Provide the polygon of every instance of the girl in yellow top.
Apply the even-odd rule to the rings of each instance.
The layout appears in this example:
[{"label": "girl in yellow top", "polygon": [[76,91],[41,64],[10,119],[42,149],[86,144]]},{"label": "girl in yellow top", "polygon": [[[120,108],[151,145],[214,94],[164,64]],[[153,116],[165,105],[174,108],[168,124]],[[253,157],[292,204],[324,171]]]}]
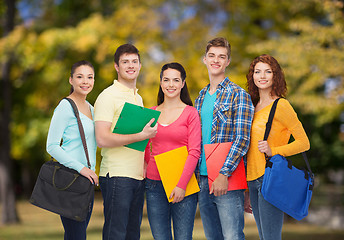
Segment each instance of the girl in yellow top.
[{"label": "girl in yellow top", "polygon": [[[308,150],[310,146],[309,140],[297,115],[289,102],[285,99],[280,99],[277,106],[270,133],[267,141],[263,141],[266,124],[274,100],[281,97],[285,97],[287,90],[284,74],[277,60],[271,56],[267,55],[261,55],[253,60],[250,66],[247,76],[248,91],[255,107],[255,112],[252,124],[250,147],[247,154],[247,178],[251,205],[258,229],[260,239],[269,240],[277,240],[281,239],[283,220],[283,212],[266,201],[261,194],[261,188],[265,171],[265,152],[269,157],[278,154],[284,156],[290,156]],[[288,144],[291,134],[294,138],[294,141]]]}]

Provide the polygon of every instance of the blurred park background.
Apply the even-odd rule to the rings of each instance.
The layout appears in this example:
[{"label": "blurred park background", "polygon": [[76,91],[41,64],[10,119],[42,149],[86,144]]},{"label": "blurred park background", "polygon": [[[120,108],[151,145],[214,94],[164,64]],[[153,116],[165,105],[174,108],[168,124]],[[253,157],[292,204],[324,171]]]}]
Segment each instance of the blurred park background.
[{"label": "blurred park background", "polygon": [[[188,85],[193,100],[208,82],[207,71],[202,59],[207,41],[218,36],[226,37],[232,45],[231,62],[227,74],[232,81],[246,89],[246,73],[253,58],[264,53],[272,55],[279,61],[285,72],[289,92],[287,99],[291,102],[304,126],[311,143],[311,150],[307,153],[312,169],[316,176],[316,183],[309,216],[297,225],[323,226],[333,232],[344,228],[344,53],[344,0],[240,0],[73,0],[0,0],[1,27],[0,54],[1,79],[0,84],[0,198],[1,224],[0,231],[25,226],[28,211],[36,212],[26,202],[31,193],[41,164],[50,158],[44,149],[51,116],[60,99],[69,94],[68,80],[71,64],[82,59],[91,61],[95,65],[96,79],[95,86],[88,98],[91,105],[102,90],[111,84],[117,76],[113,64],[113,54],[119,45],[129,42],[137,46],[141,54],[142,67],[138,82],[139,92],[143,98],[145,106],[150,107],[156,104],[160,68],[165,62],[178,61],[186,68]],[[296,165],[303,165],[303,160],[295,156],[294,161]],[[316,228],[301,228],[300,234],[312,231]],[[13,237],[6,238],[0,235],[0,239],[26,239]],[[343,239],[343,235],[339,235],[330,239]],[[292,219],[286,218],[287,222],[295,223]],[[42,224],[45,217],[38,217]]]}]

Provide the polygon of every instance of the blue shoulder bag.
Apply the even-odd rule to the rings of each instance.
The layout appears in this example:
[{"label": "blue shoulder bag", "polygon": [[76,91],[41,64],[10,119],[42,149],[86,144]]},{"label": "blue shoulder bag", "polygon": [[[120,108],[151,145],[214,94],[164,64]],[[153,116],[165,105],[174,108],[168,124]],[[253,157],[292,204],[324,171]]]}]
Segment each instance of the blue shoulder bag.
[{"label": "blue shoulder bag", "polygon": [[[312,172],[305,152],[302,153],[307,169],[299,169],[293,166],[291,161],[280,155],[275,155],[271,157],[266,156],[266,167],[261,192],[265,200],[266,200],[290,216],[297,220],[301,220],[308,215],[308,210],[312,195],[314,183],[314,176]],[[264,140],[267,140],[271,127],[273,118],[276,110],[277,104],[279,99],[276,99],[274,102],[270,112],[268,121],[266,125]]]}]

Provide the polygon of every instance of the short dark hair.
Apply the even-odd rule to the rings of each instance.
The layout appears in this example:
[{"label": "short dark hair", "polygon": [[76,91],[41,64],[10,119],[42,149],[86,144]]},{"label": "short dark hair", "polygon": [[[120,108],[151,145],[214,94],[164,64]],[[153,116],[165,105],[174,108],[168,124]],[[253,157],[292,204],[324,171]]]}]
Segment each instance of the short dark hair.
[{"label": "short dark hair", "polygon": [[81,60],[81,61],[76,62],[72,65],[71,69],[70,76],[73,77],[73,75],[76,69],[81,66],[85,65],[88,66],[93,69],[94,72],[94,67],[90,62],[85,60]]},{"label": "short dark hair", "polygon": [[134,45],[127,43],[128,44],[124,44],[118,47],[114,55],[114,61],[118,66],[119,64],[120,55],[121,57],[124,54],[137,54],[140,62],[140,56],[139,51]]},{"label": "short dark hair", "polygon": [[227,50],[228,59],[230,59],[231,53],[231,46],[229,42],[228,42],[226,38],[220,37],[218,37],[213,39],[208,42],[206,47],[205,54],[207,54],[210,48],[213,47],[225,47]]},{"label": "short dark hair", "polygon": [[[88,66],[93,69],[93,73],[94,71],[94,66],[90,62],[85,60],[81,60],[81,61],[76,62],[72,65],[70,75],[71,78],[73,78],[73,75],[78,67],[83,66]],[[74,89],[72,85],[71,87],[70,94],[73,93]]]},{"label": "short dark hair", "polygon": [[[192,100],[191,100],[187,86],[185,79],[186,79],[186,72],[183,66],[180,64],[176,62],[171,62],[173,63],[168,63],[162,66],[164,67],[161,68],[160,77],[160,81],[162,80],[163,74],[165,70],[169,69],[173,69],[179,71],[181,76],[182,82],[184,82],[184,85],[182,89],[181,88],[180,98],[182,102],[188,105],[193,106]],[[164,101],[164,94],[160,84],[157,100],[157,105],[159,105],[163,103]]]},{"label": "short dark hair", "polygon": [[258,87],[255,85],[253,77],[255,67],[257,63],[261,62],[269,65],[273,73],[273,75],[272,94],[273,94],[279,97],[285,97],[287,93],[287,86],[285,78],[284,73],[277,60],[273,57],[269,55],[265,54],[264,54],[255,58],[250,65],[248,73],[246,76],[247,80],[248,93],[251,95],[251,99],[254,105],[255,106],[256,106],[260,98],[259,99],[259,94]]}]

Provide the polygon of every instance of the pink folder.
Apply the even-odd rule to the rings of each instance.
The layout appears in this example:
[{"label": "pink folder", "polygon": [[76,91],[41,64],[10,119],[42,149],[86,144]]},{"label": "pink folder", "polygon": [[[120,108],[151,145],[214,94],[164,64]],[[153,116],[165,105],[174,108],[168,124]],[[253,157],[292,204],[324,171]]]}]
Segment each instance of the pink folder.
[{"label": "pink folder", "polygon": [[[232,142],[228,142],[224,143],[206,144],[204,146],[208,176],[209,190],[210,190],[213,182],[219,174],[222,167],[228,154],[232,144]],[[247,189],[247,185],[245,169],[244,162],[242,158],[239,164],[235,170],[232,174],[228,179],[228,191],[232,190]]]}]

